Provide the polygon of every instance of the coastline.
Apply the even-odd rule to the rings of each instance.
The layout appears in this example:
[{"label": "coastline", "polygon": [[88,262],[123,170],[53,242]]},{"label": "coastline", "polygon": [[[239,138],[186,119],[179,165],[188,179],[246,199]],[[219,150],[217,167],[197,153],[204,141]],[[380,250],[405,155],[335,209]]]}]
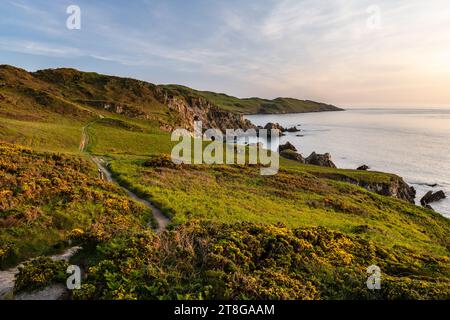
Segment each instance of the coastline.
[{"label": "coastline", "polygon": [[285,112],[265,113],[259,113],[261,112],[255,113],[241,113],[239,114],[245,117],[247,116],[264,115],[290,115],[288,114],[296,115],[300,114],[319,113],[339,112],[343,112],[348,111],[347,109],[339,108],[339,110],[319,110],[309,111],[289,112]]},{"label": "coastline", "polygon": [[[403,151],[400,147],[407,148],[406,152],[415,153],[413,147],[403,146],[395,131],[389,131],[397,128],[388,127],[386,133],[373,114],[360,114],[368,111],[368,109],[347,109],[345,114],[325,112],[318,114],[310,113],[300,114],[249,115],[247,119],[258,125],[263,125],[268,122],[280,123],[284,127],[289,127],[301,124],[301,134],[286,133],[280,140],[280,145],[291,141],[303,156],[308,156],[313,150],[322,153],[330,152],[333,160],[338,168],[354,170],[363,165],[371,167],[370,172],[380,172],[391,173],[403,178],[406,183],[416,189],[417,193],[415,200],[415,204],[420,206],[420,199],[429,191],[437,192],[442,189],[447,195],[450,185],[446,185],[445,180],[436,168],[435,172],[429,168],[439,167],[430,165],[436,156],[426,156],[426,152],[416,151],[425,155],[411,162],[406,159],[413,159],[412,155],[403,160]],[[449,219],[450,215],[448,209],[448,199],[430,204],[433,209]],[[426,141],[428,139],[426,134],[418,138],[408,130],[398,133],[407,138],[405,145],[413,144],[421,138]],[[389,108],[387,118],[396,113],[396,108]],[[411,118],[402,114],[407,111],[402,109],[398,111],[400,117]],[[362,123],[355,123],[350,120],[356,117],[361,119]],[[387,110],[370,109],[370,112],[382,112]],[[441,159],[438,163],[445,162]]]}]

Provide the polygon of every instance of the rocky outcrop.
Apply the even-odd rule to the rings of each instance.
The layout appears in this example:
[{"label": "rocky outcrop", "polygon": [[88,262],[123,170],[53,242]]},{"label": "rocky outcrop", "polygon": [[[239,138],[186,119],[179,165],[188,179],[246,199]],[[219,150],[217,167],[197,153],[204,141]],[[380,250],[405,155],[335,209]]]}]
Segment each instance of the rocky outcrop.
[{"label": "rocky outcrop", "polygon": [[162,87],[155,87],[155,96],[160,103],[168,106],[169,110],[175,113],[175,117],[177,120],[176,124],[171,127],[166,125],[167,129],[172,130],[179,127],[187,129],[191,131],[194,129],[194,121],[202,121],[202,125],[204,129],[215,128],[213,129],[218,129],[225,133],[225,129],[241,129],[245,130],[253,128],[257,128],[248,120],[244,119],[242,114],[233,113],[219,108],[203,97],[197,96],[189,96],[185,97],[180,95],[175,95]]},{"label": "rocky outcrop", "polygon": [[370,167],[366,165],[363,165],[359,167],[358,166],[357,170],[364,171],[366,171],[370,169]]},{"label": "rocky outcrop", "polygon": [[287,159],[294,160],[303,163],[320,166],[327,167],[336,168],[335,164],[331,160],[331,155],[328,153],[322,154],[318,154],[314,152],[308,157],[305,159],[289,141],[283,145],[279,145],[279,155]]},{"label": "rocky outcrop", "polygon": [[415,203],[416,191],[413,187],[409,186],[402,178],[398,177],[394,177],[390,182],[384,183],[373,182],[361,181],[356,181],[352,179],[347,179],[346,183],[347,182],[353,183],[370,191],[384,196],[389,196],[404,200],[410,203]]},{"label": "rocky outcrop", "polygon": [[388,186],[382,184],[381,186],[375,184],[375,188],[382,191],[377,193],[381,194],[395,197],[406,201],[411,203],[415,203],[416,191],[413,186],[409,186],[401,177],[395,177]]},{"label": "rocky outcrop", "polygon": [[286,132],[294,133],[296,132],[300,132],[301,130],[296,127],[298,126],[296,126],[286,129]]},{"label": "rocky outcrop", "polygon": [[322,154],[318,154],[314,152],[304,160],[308,164],[322,166],[327,167],[336,168],[336,166],[331,160],[331,155],[328,153]]},{"label": "rocky outcrop", "polygon": [[377,181],[365,180],[363,178],[360,180],[339,172],[337,171],[330,172],[318,172],[314,173],[317,177],[324,178],[344,182],[356,185],[365,189],[369,191],[380,195],[394,197],[406,201],[415,205],[416,191],[414,187],[410,186],[400,177],[395,175],[391,175],[390,179],[378,182]]},{"label": "rocky outcrop", "polygon": [[111,101],[93,100],[77,100],[78,103],[106,110],[107,111],[133,118],[137,118],[150,119],[150,115],[145,112],[139,107],[123,103],[119,103]]},{"label": "rocky outcrop", "polygon": [[293,150],[289,149],[284,149],[286,150],[280,151],[280,156],[284,157],[284,158],[297,161],[301,163],[305,163],[305,160],[302,155]]},{"label": "rocky outcrop", "polygon": [[425,207],[429,205],[431,203],[439,201],[445,199],[446,197],[445,193],[441,190],[436,192],[431,191],[427,192],[424,196],[420,201],[421,205]]},{"label": "rocky outcrop", "polygon": [[285,144],[279,146],[279,152],[285,151],[286,150],[290,150],[296,152],[297,152],[297,150],[290,142],[286,142]]},{"label": "rocky outcrop", "polygon": [[280,132],[284,132],[285,130],[280,124],[276,123],[267,123],[264,127],[264,129],[269,130],[279,130]]}]

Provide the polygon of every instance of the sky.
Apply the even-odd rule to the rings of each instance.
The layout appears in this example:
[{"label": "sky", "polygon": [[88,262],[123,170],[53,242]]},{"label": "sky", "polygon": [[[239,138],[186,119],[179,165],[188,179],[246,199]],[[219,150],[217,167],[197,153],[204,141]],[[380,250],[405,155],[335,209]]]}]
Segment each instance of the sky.
[{"label": "sky", "polygon": [[[94,1],[82,0],[2,0],[0,4],[0,64],[9,64],[32,71],[48,68],[71,67],[82,70],[135,78],[155,83],[176,83],[202,90],[221,92],[240,97],[290,97],[321,101],[345,107],[356,106],[427,106],[431,107],[450,106],[450,1],[444,0],[191,0],[98,0]],[[80,8],[80,29],[67,28],[67,20],[73,24],[73,11],[67,13],[67,7],[74,4]]]}]

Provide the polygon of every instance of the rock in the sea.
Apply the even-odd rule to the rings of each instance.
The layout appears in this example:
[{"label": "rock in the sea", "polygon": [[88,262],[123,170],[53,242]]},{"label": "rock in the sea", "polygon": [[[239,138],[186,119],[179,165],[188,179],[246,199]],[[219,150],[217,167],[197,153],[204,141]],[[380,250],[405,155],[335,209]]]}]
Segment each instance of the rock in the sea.
[{"label": "rock in the sea", "polygon": [[370,169],[370,167],[366,165],[363,165],[359,167],[358,166],[357,170],[366,171]]},{"label": "rock in the sea", "polygon": [[297,152],[297,150],[290,142],[286,142],[284,145],[280,145],[279,147],[279,151],[281,152],[285,150],[291,150],[295,152]]},{"label": "rock in the sea", "polygon": [[420,201],[422,206],[426,207],[425,206],[431,203],[439,201],[446,198],[446,197],[445,193],[441,190],[436,192],[431,191],[427,192],[424,196]]},{"label": "rock in the sea", "polygon": [[284,158],[297,161],[303,163],[305,163],[305,160],[302,155],[293,150],[289,149],[284,149],[286,150],[280,151],[280,156],[284,157]]},{"label": "rock in the sea", "polygon": [[336,166],[331,160],[331,155],[328,153],[322,154],[318,154],[314,152],[304,160],[308,164],[322,166],[327,167],[336,168]]},{"label": "rock in the sea", "polygon": [[264,129],[269,130],[276,129],[280,130],[280,132],[286,131],[285,130],[280,124],[276,123],[267,123],[264,127]]},{"label": "rock in the sea", "polygon": [[288,132],[292,132],[290,133],[299,132],[302,130],[300,130],[295,126],[287,129],[285,130]]},{"label": "rock in the sea", "polygon": [[433,193],[433,191],[428,191],[422,198],[420,201],[421,205],[425,207],[429,202],[428,201],[432,195]]}]

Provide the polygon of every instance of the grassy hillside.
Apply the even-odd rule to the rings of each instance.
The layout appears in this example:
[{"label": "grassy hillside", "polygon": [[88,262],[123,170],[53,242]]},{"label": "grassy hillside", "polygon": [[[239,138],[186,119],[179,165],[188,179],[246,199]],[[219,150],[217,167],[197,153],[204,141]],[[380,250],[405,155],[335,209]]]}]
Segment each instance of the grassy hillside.
[{"label": "grassy hillside", "polygon": [[[87,277],[81,290],[73,292],[73,297],[80,299],[200,299],[205,298],[240,299],[423,298],[450,298],[450,221],[439,214],[395,198],[375,194],[355,185],[374,184],[389,185],[399,178],[392,174],[317,167],[282,159],[279,173],[274,176],[260,176],[258,166],[232,166],[216,165],[178,166],[165,160],[174,144],[164,126],[177,123],[182,117],[163,103],[164,97],[176,97],[194,108],[213,104],[238,113],[260,112],[265,99],[243,99],[241,106],[236,98],[174,86],[156,86],[140,81],[79,72],[71,69],[48,70],[31,74],[19,69],[3,66],[0,70],[0,141],[0,207],[0,268],[32,257],[49,254],[71,244],[81,244],[84,249],[72,262],[86,266]],[[158,235],[147,227],[151,212],[127,197],[120,187],[99,180],[97,170],[86,154],[79,151],[83,128],[89,138],[86,150],[107,160],[110,169],[122,186],[151,201],[173,220],[170,230]],[[43,258],[29,263],[30,272],[22,271],[18,281],[20,290],[41,287],[53,281],[63,281],[59,277],[65,265],[53,263]],[[374,263],[382,269],[384,290],[374,293],[365,289],[366,267]],[[274,99],[285,108],[308,108],[296,100]]]},{"label": "grassy hillside", "polygon": [[146,226],[152,213],[128,198],[121,189],[98,179],[97,171],[92,163],[80,157],[61,154],[35,152],[30,149],[0,142],[0,267],[9,266],[25,259],[43,254],[49,254],[68,246],[69,236],[73,229],[89,230],[98,237],[110,237],[122,229],[131,229],[138,230]]},{"label": "grassy hillside", "polygon": [[[158,166],[149,165],[142,159],[119,158],[111,161],[111,169],[120,180],[138,193],[151,199],[172,218],[174,224],[183,224],[193,219],[197,219],[228,223],[249,222],[271,224],[282,223],[289,227],[308,227],[321,226],[367,239],[375,240],[386,247],[400,246],[419,252],[433,252],[437,254],[448,254],[450,248],[447,240],[450,229],[450,221],[437,213],[427,211],[398,199],[376,195],[356,186],[333,180],[320,178],[311,173],[307,166],[292,169],[286,166],[275,176],[260,176],[258,167],[244,166],[164,166],[163,161],[154,161]],[[380,174],[379,179],[387,178]]]},{"label": "grassy hillside", "polygon": [[253,97],[255,98],[239,98],[220,93],[205,91],[198,91],[187,87],[176,85],[168,85],[164,87],[174,90],[184,95],[189,94],[195,94],[203,96],[205,98],[221,108],[230,111],[245,114],[255,114],[259,113],[266,114],[295,113],[317,112],[330,111],[340,111],[341,109],[335,106],[323,103],[307,100],[302,100],[290,98],[277,98],[272,100]]}]

